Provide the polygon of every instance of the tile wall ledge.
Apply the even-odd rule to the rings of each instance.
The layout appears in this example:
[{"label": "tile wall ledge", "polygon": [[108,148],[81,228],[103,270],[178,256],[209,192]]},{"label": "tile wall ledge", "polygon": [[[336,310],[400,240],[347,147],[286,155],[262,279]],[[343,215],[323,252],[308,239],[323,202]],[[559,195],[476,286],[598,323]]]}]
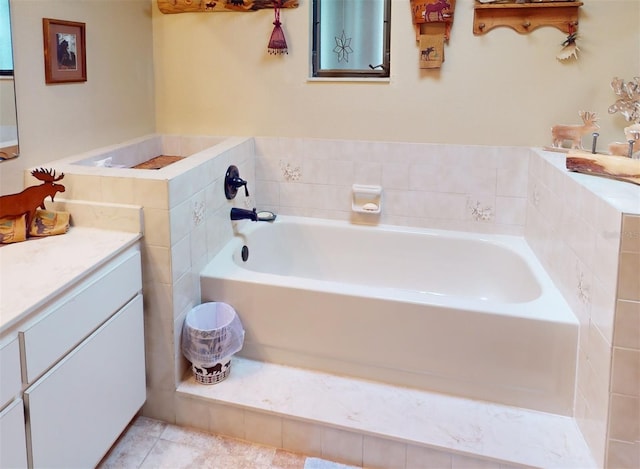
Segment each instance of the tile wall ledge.
[{"label": "tile wall ledge", "polygon": [[[223,153],[248,141],[253,141],[253,137],[229,137],[152,134],[113,145],[101,147],[93,150],[52,161],[38,166],[55,169],[57,173],[63,173],[73,175],[107,177],[132,178],[150,180],[169,180],[191,169],[198,167],[204,161]],[[168,151],[176,156],[185,156],[186,158],[157,170],[150,170],[116,167],[94,166],[87,164],[77,164],[83,161],[97,160],[119,151],[144,152],[140,157],[145,161],[156,156],[163,151]],[[30,174],[35,167],[24,171],[25,186],[33,185],[34,181]],[[174,139],[176,144],[170,144],[162,140]]]},{"label": "tile wall ledge", "polygon": [[141,206],[135,205],[110,203],[76,200],[68,200],[60,198],[56,198],[54,202],[47,202],[47,208],[56,211],[65,211],[71,213],[71,225],[75,227],[92,228],[110,231],[117,231],[142,235],[144,233],[143,210]]},{"label": "tile wall ledge", "polygon": [[566,154],[557,152],[547,151],[542,149],[534,148],[535,153],[562,172],[567,174],[570,178],[605,201],[621,213],[640,215],[640,186],[630,183],[593,175],[571,172],[566,169]]}]

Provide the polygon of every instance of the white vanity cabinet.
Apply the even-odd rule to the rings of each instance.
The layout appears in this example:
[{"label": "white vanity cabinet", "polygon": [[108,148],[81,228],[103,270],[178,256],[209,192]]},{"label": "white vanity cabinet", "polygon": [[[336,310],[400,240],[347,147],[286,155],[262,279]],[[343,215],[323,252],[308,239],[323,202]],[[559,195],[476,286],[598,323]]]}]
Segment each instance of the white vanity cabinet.
[{"label": "white vanity cabinet", "polygon": [[25,437],[25,425],[23,401],[19,398],[22,384],[21,377],[19,345],[17,337],[11,337],[0,346],[0,468],[21,468],[27,466],[27,455]]},{"label": "white vanity cabinet", "polygon": [[25,436],[25,424],[23,404],[22,399],[16,399],[9,405],[5,409],[0,412],[0,468],[23,468],[27,467],[27,456]]},{"label": "white vanity cabinet", "polygon": [[25,391],[24,398],[29,420],[27,426],[30,443],[30,462],[34,468],[45,467],[95,467],[145,401],[145,378],[142,309],[142,298],[139,294],[121,310]]},{"label": "white vanity cabinet", "polygon": [[4,343],[0,343],[0,410],[20,393],[22,384],[21,375],[19,344],[17,336],[12,336],[5,339]]},{"label": "white vanity cabinet", "polygon": [[19,332],[25,425],[28,466],[36,468],[47,467],[95,467],[143,404],[146,397],[141,266],[139,246],[135,244],[80,281],[66,287],[56,298],[49,302],[27,322],[19,327]]}]

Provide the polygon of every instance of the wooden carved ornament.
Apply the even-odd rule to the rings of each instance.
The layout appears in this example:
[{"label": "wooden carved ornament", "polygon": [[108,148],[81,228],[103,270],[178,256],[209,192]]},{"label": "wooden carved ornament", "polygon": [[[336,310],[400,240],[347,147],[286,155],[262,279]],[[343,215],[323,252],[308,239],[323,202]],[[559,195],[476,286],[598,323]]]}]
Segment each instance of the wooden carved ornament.
[{"label": "wooden carved ornament", "polygon": [[44,201],[48,195],[53,202],[56,193],[65,191],[65,186],[55,183],[64,178],[64,172],[56,177],[55,173],[52,169],[46,170],[41,168],[32,171],[31,174],[37,179],[44,182],[42,184],[28,187],[19,193],[0,196],[0,219],[9,218],[18,218],[25,215],[26,237],[29,237],[30,226],[34,218],[35,213],[38,208],[46,209]]},{"label": "wooden carved ornament", "polygon": [[157,0],[158,7],[161,12],[165,14],[171,14],[193,12],[248,12],[271,8],[297,8],[299,4],[298,0]]}]

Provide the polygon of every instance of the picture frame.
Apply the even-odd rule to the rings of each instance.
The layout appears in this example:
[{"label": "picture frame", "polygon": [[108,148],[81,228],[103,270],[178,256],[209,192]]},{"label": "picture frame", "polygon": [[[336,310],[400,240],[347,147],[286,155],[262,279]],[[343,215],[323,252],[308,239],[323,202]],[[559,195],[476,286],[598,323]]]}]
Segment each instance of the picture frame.
[{"label": "picture frame", "polygon": [[47,18],[43,18],[44,59],[46,84],[70,83],[87,81],[86,64],[86,42],[85,23]]}]

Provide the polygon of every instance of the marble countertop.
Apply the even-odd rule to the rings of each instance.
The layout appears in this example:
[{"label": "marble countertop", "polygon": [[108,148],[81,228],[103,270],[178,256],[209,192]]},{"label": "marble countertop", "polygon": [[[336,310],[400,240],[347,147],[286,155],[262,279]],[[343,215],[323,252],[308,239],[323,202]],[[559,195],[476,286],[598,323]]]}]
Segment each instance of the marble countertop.
[{"label": "marble countertop", "polygon": [[24,242],[0,246],[0,336],[57,296],[72,284],[88,275],[118,254],[134,244],[141,238],[140,233],[114,231],[84,227],[72,227],[66,234],[62,235],[30,239]]}]

